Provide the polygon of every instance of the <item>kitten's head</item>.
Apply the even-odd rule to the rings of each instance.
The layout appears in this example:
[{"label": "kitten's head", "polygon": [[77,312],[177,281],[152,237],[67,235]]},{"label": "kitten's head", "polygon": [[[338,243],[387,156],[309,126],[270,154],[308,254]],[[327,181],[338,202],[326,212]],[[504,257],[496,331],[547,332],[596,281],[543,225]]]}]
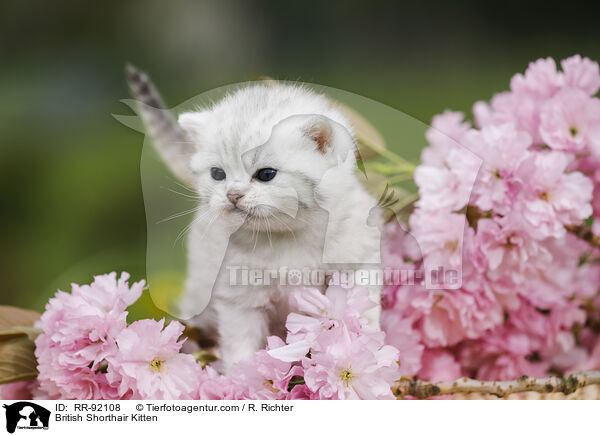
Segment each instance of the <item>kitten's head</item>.
[{"label": "kitten's head", "polygon": [[239,220],[242,216],[250,229],[266,230],[267,223],[271,231],[293,230],[310,224],[310,217],[329,201],[339,201],[344,189],[352,185],[349,181],[355,178],[355,147],[349,123],[343,116],[326,98],[299,87],[256,85],[236,92],[209,109],[181,114],[179,122],[197,148],[190,161],[201,200],[223,219]]}]

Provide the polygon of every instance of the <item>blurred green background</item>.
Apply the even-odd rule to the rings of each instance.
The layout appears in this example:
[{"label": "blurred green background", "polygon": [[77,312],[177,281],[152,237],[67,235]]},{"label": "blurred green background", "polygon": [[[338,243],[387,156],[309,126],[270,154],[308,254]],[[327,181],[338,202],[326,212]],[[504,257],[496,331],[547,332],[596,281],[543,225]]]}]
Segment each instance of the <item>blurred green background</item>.
[{"label": "blurred green background", "polygon": [[[0,208],[0,302],[40,310],[57,288],[68,289],[70,282],[90,283],[92,274],[128,270],[136,280],[145,277],[146,225],[139,173],[143,136],[112,119],[111,113],[131,114],[118,100],[128,97],[123,77],[123,65],[130,61],[150,73],[172,107],[203,91],[262,75],[316,83],[353,92],[387,104],[426,123],[446,107],[469,112],[473,102],[508,88],[509,76],[526,68],[528,62],[544,55],[559,59],[577,53],[600,60],[600,28],[593,4],[506,1],[500,2],[371,2],[201,1],[23,1],[0,4],[0,190],[2,201]],[[421,143],[409,150],[395,150],[416,160]],[[136,310],[141,314],[151,310],[147,297]]]}]

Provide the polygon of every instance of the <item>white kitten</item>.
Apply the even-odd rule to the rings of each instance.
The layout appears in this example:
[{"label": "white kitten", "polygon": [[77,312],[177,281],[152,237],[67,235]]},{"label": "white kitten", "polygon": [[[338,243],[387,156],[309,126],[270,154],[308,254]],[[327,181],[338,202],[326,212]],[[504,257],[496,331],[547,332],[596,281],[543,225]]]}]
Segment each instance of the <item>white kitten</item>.
[{"label": "white kitten", "polygon": [[[278,276],[268,283],[240,285],[231,279],[243,269],[251,271],[316,270],[359,268],[366,263],[378,263],[380,242],[377,223],[367,223],[367,218],[376,202],[365,190],[356,176],[355,147],[350,123],[326,98],[301,87],[254,85],[234,92],[209,109],[181,114],[179,123],[194,146],[187,154],[190,172],[179,176],[192,181],[200,197],[200,209],[192,225],[188,243],[188,275],[185,292],[180,306],[182,318],[195,317],[189,322],[205,329],[216,329],[219,336],[223,369],[227,374],[236,362],[249,357],[265,345],[265,338],[271,334],[283,335],[288,308],[288,293],[293,287]],[[172,159],[174,154],[168,140],[157,141],[158,151]],[[375,326],[379,325],[379,306],[365,314]],[[372,297],[379,303],[379,287],[370,286]],[[149,116],[141,111],[147,124]]]}]

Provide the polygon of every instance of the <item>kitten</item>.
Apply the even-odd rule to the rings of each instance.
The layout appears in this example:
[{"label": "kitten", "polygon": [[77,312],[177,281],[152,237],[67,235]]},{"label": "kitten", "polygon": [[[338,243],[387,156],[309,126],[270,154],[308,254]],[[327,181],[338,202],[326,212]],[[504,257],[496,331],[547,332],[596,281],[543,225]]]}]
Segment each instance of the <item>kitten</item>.
[{"label": "kitten", "polygon": [[[231,280],[243,269],[273,272],[299,270],[357,269],[368,263],[379,263],[379,214],[372,212],[376,202],[363,187],[356,174],[355,144],[350,123],[328,99],[300,86],[255,84],[238,90],[209,108],[181,114],[176,127],[167,111],[155,111],[150,107],[163,108],[162,101],[145,75],[129,67],[128,77],[133,93],[141,103],[141,113],[160,153],[176,175],[192,184],[200,198],[200,210],[193,222],[188,241],[188,277],[180,306],[182,318],[192,317],[191,324],[218,332],[223,372],[230,372],[234,364],[264,347],[267,335],[283,335],[288,309],[288,292],[295,287],[277,277],[270,281],[240,285]],[[376,307],[365,314],[371,325],[378,327],[380,307]],[[372,298],[379,303],[379,287],[373,284],[370,288]]]}]

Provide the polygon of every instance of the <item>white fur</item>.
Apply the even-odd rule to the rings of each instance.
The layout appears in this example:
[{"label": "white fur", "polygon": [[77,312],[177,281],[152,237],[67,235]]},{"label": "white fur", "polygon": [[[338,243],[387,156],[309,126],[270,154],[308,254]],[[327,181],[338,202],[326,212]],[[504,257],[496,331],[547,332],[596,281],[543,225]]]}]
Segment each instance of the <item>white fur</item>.
[{"label": "white fur", "polygon": [[[254,85],[233,93],[211,108],[180,115],[179,122],[197,147],[191,163],[201,201],[201,208],[192,227],[188,243],[188,276],[185,293],[180,306],[184,317],[196,316],[191,322],[199,327],[216,328],[220,337],[223,370],[228,373],[234,363],[250,356],[264,345],[265,338],[270,334],[282,335],[287,314],[289,287],[276,284],[269,286],[231,286],[229,266],[243,266],[262,270],[297,269],[327,269],[334,263],[344,263],[355,269],[365,263],[379,262],[379,241],[377,226],[367,226],[367,218],[376,201],[367,193],[356,176],[353,138],[350,124],[326,98],[300,87]],[[323,153],[308,132],[313,126],[330,127],[332,141]],[[252,178],[257,170],[267,167],[279,170],[272,182],[261,182]],[[221,167],[226,173],[226,180],[216,181],[210,175],[211,167]],[[225,196],[231,191],[243,194],[236,209]],[[374,325],[379,324],[379,307],[366,314]],[[379,301],[379,288],[371,287],[373,298]]]}]

